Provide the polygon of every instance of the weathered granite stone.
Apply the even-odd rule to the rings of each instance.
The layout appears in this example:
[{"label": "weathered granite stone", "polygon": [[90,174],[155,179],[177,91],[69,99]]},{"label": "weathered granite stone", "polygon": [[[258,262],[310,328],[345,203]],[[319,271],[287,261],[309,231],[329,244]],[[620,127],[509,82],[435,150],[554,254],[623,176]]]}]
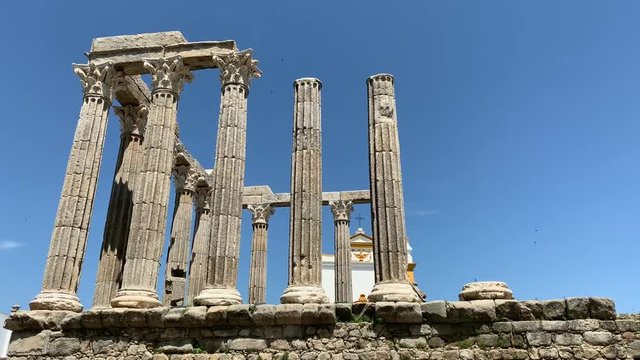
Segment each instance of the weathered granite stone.
[{"label": "weathered granite stone", "polygon": [[51,356],[66,356],[71,355],[75,353],[80,350],[80,343],[79,339],[75,338],[57,338],[51,342],[48,348],[48,354]]},{"label": "weathered granite stone", "polygon": [[547,300],[541,302],[544,316],[544,319],[551,320],[560,320],[565,319],[566,315],[566,304],[564,300]]},{"label": "weathered granite stone", "polygon": [[186,326],[201,327],[205,326],[206,322],[207,308],[203,306],[194,306],[192,307],[187,307],[185,312],[182,315],[181,323]]},{"label": "weathered granite stone", "polygon": [[254,352],[263,350],[267,348],[267,345],[265,341],[261,339],[235,339],[230,342],[229,348],[232,350],[245,351],[250,351]]},{"label": "weathered granite stone", "polygon": [[422,317],[421,304],[415,303],[409,303],[397,302],[396,305],[396,322],[404,324],[417,323],[422,323]]},{"label": "weathered granite stone", "polygon": [[545,319],[544,318],[543,307],[541,302],[536,300],[524,300],[526,301],[521,301],[521,304],[527,308],[530,312],[534,319],[539,320]]},{"label": "weathered granite stone", "polygon": [[612,342],[614,336],[610,333],[605,331],[588,331],[584,333],[584,340],[591,345],[595,345],[599,346],[608,345]]},{"label": "weathered granite stone", "polygon": [[615,303],[610,299],[606,298],[599,298],[593,297],[589,298],[590,302],[590,316],[596,319],[607,320],[616,319]]},{"label": "weathered granite stone", "polygon": [[257,305],[253,314],[252,315],[252,319],[255,325],[260,326],[270,326],[275,324],[275,313],[276,305],[271,305],[264,304],[260,305]]},{"label": "weathered granite stone", "polygon": [[466,301],[447,302],[447,322],[461,322],[484,321],[492,321],[496,319],[495,303],[491,300],[477,300],[472,302]]},{"label": "weathered granite stone", "polygon": [[352,309],[352,305],[350,304],[342,304],[339,303],[335,304],[335,313],[337,320],[337,321],[346,322],[351,320],[353,316]]},{"label": "weathered granite stone", "polygon": [[566,298],[567,311],[567,315],[568,319],[583,319],[589,317],[589,309],[590,303],[589,298],[572,297],[574,298]]},{"label": "weathered granite stone", "polygon": [[534,320],[535,318],[532,313],[530,309],[526,305],[521,302],[513,300],[495,300],[496,311],[496,315],[498,319],[522,320]]},{"label": "weathered granite stone", "polygon": [[295,324],[302,324],[302,316],[303,304],[281,304],[275,306],[275,323],[284,325]]},{"label": "weathered granite stone", "polygon": [[227,325],[227,306],[212,306],[207,309],[206,317],[206,321],[207,325],[212,326]]},{"label": "weathered granite stone", "polygon": [[445,301],[430,301],[421,304],[421,308],[423,317],[423,319],[429,322],[439,322],[446,319],[447,316],[446,303]]},{"label": "weathered granite stone", "polygon": [[582,336],[578,334],[567,333],[564,333],[556,335],[555,339],[555,343],[559,345],[568,346],[576,346],[581,345],[583,341]]},{"label": "weathered granite stone", "polygon": [[551,345],[552,341],[552,337],[549,333],[543,332],[531,332],[526,334],[526,338],[529,345],[534,346],[546,346]]},{"label": "weathered granite stone", "polygon": [[227,306],[227,321],[230,325],[237,326],[249,326],[253,324],[252,315],[256,308],[256,305],[242,304]]}]

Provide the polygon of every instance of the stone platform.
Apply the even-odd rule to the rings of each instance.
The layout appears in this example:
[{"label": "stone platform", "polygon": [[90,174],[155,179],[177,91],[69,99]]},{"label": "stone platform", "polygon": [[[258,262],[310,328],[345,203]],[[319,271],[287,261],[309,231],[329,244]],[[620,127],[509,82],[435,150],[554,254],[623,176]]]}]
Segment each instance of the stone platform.
[{"label": "stone platform", "polygon": [[640,357],[640,319],[617,319],[613,301],[602,298],[570,298],[558,300],[536,301],[494,300],[412,303],[324,304],[242,305],[202,307],[139,309],[104,309],[75,313],[59,311],[20,311],[13,314],[5,325],[15,332],[10,347],[11,359],[116,359],[423,359],[635,359]]}]

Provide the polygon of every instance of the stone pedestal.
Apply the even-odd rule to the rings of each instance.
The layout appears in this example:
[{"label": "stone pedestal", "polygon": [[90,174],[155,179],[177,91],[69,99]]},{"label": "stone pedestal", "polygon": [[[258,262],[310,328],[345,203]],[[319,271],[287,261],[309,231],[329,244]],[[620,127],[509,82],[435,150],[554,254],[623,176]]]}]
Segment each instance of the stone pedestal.
[{"label": "stone pedestal", "polygon": [[242,191],[244,184],[246,144],[247,98],[251,78],[259,77],[261,73],[257,68],[257,62],[251,58],[251,52],[229,54],[223,57],[214,56],[214,60],[221,70],[222,93],[215,159],[212,183],[210,236],[209,251],[212,256],[209,265],[206,288],[193,300],[196,305],[226,305],[237,304],[242,302],[237,286],[239,248],[242,205]]},{"label": "stone pedestal", "polygon": [[353,303],[352,282],[351,251],[349,228],[350,226],[350,216],[352,208],[352,201],[331,201],[329,203],[334,219],[334,243],[335,249],[334,253],[335,263],[335,303]]},{"label": "stone pedestal", "polygon": [[191,82],[192,76],[180,57],[144,61],[144,66],[152,74],[153,88],[144,144],[144,157],[136,183],[132,219],[127,247],[122,286],[111,303],[113,307],[147,308],[161,306],[157,293],[157,277],[165,238],[168,203],[176,137],[176,117],[179,95],[185,81]]},{"label": "stone pedestal", "polygon": [[193,305],[193,299],[205,288],[206,282],[207,267],[210,260],[209,250],[210,220],[210,205],[209,205],[211,190],[209,187],[198,187],[195,195],[196,215],[191,258],[189,268],[187,299],[187,306]]},{"label": "stone pedestal", "polygon": [[249,205],[248,208],[251,212],[252,216],[252,227],[253,231],[252,240],[250,273],[249,286],[249,304],[264,304],[266,301],[266,284],[267,260],[268,220],[274,211],[270,204],[262,204],[260,205]]},{"label": "stone pedestal", "polygon": [[291,187],[291,203],[290,222],[289,273],[288,286],[281,297],[281,303],[325,303],[329,301],[321,285],[321,247],[322,243],[321,230],[322,199],[321,136],[321,82],[314,78],[304,78],[294,81],[295,97],[294,104],[293,145]]},{"label": "stone pedestal", "polygon": [[111,300],[119,289],[122,279],[122,273],[130,224],[135,180],[139,164],[142,159],[143,149],[142,145],[148,110],[145,105],[133,106],[115,107],[115,112],[121,120],[121,141],[118,155],[105,226],[101,253],[97,273],[93,307],[110,307]]},{"label": "stone pedestal", "polygon": [[175,188],[176,194],[175,207],[171,231],[171,236],[167,256],[167,263],[165,277],[165,284],[163,302],[164,306],[183,306],[185,297],[187,274],[187,267],[191,235],[193,204],[193,198],[198,174],[191,166],[183,165],[177,165],[174,169]]},{"label": "stone pedestal", "polygon": [[374,244],[374,263],[376,284],[368,297],[371,302],[384,301],[397,302],[401,301],[420,302],[421,298],[416,290],[407,280],[407,242],[405,224],[401,166],[393,76],[386,74],[378,74],[367,79],[368,94],[370,181],[372,205],[372,225]]},{"label": "stone pedestal", "polygon": [[64,183],[53,229],[41,292],[29,303],[31,310],[66,310],[80,312],[83,308],[76,294],[82,265],[84,258],[89,225],[92,213],[98,175],[101,163],[108,115],[111,102],[114,70],[111,63],[97,65],[91,62],[89,65],[74,65],[74,72],[80,77],[84,92],[83,101],[64,180]]}]

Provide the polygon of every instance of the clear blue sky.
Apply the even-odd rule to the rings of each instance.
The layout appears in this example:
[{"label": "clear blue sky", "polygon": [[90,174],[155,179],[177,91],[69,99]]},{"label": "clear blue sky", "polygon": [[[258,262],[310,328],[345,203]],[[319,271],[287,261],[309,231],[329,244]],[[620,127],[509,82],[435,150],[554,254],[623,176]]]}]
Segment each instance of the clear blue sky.
[{"label": "clear blue sky", "polygon": [[[323,80],[323,179],[325,192],[368,187],[366,77],[383,71],[395,74],[408,231],[417,261],[417,280],[430,299],[455,299],[463,284],[477,279],[507,281],[518,299],[542,299],[593,295],[613,297],[620,312],[638,312],[640,232],[640,48],[638,44],[640,3],[631,1],[440,1],[403,3],[339,1],[311,7],[308,2],[190,2],[186,4],[153,2],[11,1],[3,4],[4,20],[0,23],[2,83],[0,88],[2,171],[0,186],[0,312],[7,312],[14,302],[24,306],[39,292],[51,231],[82,96],[78,79],[72,72],[71,63],[82,63],[94,37],[179,29],[190,41],[235,39],[240,48],[253,48],[265,76],[253,82],[249,102],[246,185],[269,184],[277,193],[289,191],[293,91],[292,80],[310,75]],[[197,71],[194,83],[184,88],[178,116],[183,140],[204,166],[213,166],[219,94],[217,71]],[[84,306],[90,306],[119,136],[118,120],[110,116],[105,152],[79,293]],[[271,222],[269,243],[268,302],[277,302],[287,280],[288,212],[278,210]],[[239,288],[246,300],[251,232],[249,215],[244,215]],[[324,251],[333,252],[331,216],[324,211]],[[356,211],[366,217],[368,209],[359,205]]]}]

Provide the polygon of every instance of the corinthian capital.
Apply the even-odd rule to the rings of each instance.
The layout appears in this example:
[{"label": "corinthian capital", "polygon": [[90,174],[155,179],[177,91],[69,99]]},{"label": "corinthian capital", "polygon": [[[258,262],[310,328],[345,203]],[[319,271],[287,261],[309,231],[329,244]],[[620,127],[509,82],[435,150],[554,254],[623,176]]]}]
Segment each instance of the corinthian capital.
[{"label": "corinthian capital", "polygon": [[268,224],[269,217],[274,214],[274,210],[269,203],[265,204],[253,205],[248,205],[247,208],[252,214],[252,220],[253,224]]},{"label": "corinthian capital", "polygon": [[114,81],[115,73],[112,62],[97,64],[91,62],[88,64],[73,64],[74,73],[78,75],[84,92],[84,96],[96,96],[101,97],[109,101],[111,100],[113,83]]},{"label": "corinthian capital", "polygon": [[118,106],[114,107],[114,111],[120,120],[121,128],[121,136],[135,135],[134,136],[144,137],[144,133],[146,125],[148,110],[147,105],[139,105],[137,106],[129,105],[120,107]]},{"label": "corinthian capital", "polygon": [[213,60],[220,69],[221,70],[220,77],[223,86],[229,84],[239,84],[249,88],[251,78],[258,78],[263,74],[257,67],[259,61],[252,59],[252,50],[247,50],[242,52],[235,52],[227,55],[213,56]]},{"label": "corinthian capital", "polygon": [[185,82],[189,83],[193,80],[193,76],[189,70],[189,66],[185,66],[181,56],[177,56],[169,58],[153,59],[145,60],[143,64],[144,68],[148,70],[152,76],[153,91],[163,90],[173,92],[177,94],[181,91]]},{"label": "corinthian capital", "polygon": [[175,183],[176,192],[185,191],[189,192],[194,193],[199,179],[199,175],[195,168],[189,165],[178,165],[174,167],[173,172]]},{"label": "corinthian capital", "polygon": [[352,208],[352,201],[346,201],[340,200],[338,201],[330,201],[329,204],[334,217],[334,221],[339,221],[341,220],[346,221],[350,221],[350,217]]},{"label": "corinthian capital", "polygon": [[205,187],[201,186],[196,189],[195,197],[195,201],[196,211],[201,212],[210,211],[210,207],[211,187]]}]

